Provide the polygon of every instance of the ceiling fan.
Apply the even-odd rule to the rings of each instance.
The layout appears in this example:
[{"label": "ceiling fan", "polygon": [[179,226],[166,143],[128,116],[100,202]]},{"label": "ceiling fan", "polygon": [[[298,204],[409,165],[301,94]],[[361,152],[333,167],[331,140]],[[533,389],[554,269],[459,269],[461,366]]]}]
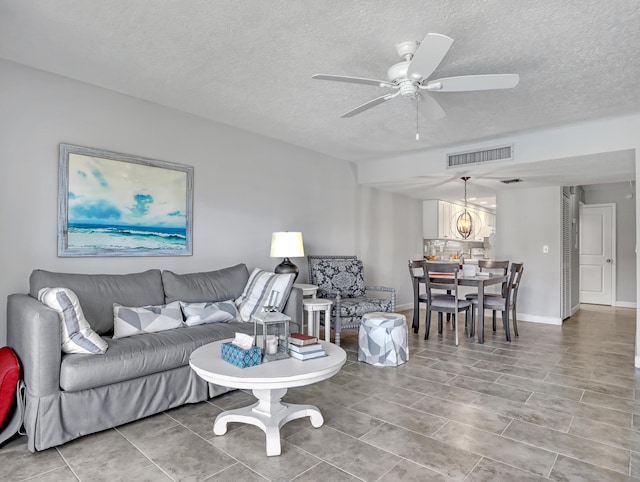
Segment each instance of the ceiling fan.
[{"label": "ceiling fan", "polygon": [[435,119],[444,117],[446,113],[437,100],[429,95],[422,95],[421,90],[428,93],[476,91],[513,88],[519,83],[519,74],[509,74],[469,75],[428,80],[442,61],[453,43],[453,39],[445,35],[429,32],[422,42],[412,41],[403,42],[396,45],[397,54],[405,60],[391,66],[387,72],[387,80],[379,80],[347,76],[319,74],[313,75],[313,79],[370,85],[392,90],[392,91],[365,103],[343,114],[342,118],[352,117],[394,98],[400,96],[424,103],[428,115]]}]

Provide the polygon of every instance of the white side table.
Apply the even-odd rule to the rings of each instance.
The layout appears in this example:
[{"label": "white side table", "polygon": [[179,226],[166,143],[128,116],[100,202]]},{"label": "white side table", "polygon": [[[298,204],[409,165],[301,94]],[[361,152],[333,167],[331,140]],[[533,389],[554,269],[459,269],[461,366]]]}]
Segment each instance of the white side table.
[{"label": "white side table", "polygon": [[330,328],[331,330],[330,317],[331,309],[333,302],[327,299],[313,298],[303,299],[303,308],[307,315],[307,331],[309,335],[320,337],[320,312],[324,312],[325,320],[325,341],[330,343]]},{"label": "white side table", "polygon": [[310,296],[310,297],[315,299],[317,294],[318,286],[310,284],[296,283],[292,286],[302,289],[303,293],[303,297],[305,297]]}]

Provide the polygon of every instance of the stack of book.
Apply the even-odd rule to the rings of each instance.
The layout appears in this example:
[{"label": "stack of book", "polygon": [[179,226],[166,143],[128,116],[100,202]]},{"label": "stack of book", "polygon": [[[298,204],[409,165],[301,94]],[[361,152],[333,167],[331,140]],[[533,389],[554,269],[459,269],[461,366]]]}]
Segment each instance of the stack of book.
[{"label": "stack of book", "polygon": [[319,342],[317,337],[303,334],[301,333],[291,333],[289,337],[289,352],[291,356],[300,360],[306,360],[326,356],[326,354]]}]

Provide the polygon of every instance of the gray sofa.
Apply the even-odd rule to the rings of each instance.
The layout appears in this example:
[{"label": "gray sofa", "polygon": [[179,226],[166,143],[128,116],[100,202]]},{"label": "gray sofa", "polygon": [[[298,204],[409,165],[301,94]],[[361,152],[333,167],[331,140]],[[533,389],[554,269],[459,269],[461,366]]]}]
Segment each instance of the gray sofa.
[{"label": "gray sofa", "polygon": [[[16,352],[20,360],[27,389],[24,423],[28,439],[28,449],[33,452],[59,445],[79,437],[130,422],[187,403],[199,402],[224,393],[230,389],[206,383],[192,371],[188,364],[190,355],[194,349],[210,342],[233,337],[236,332],[253,333],[253,324],[240,322],[214,323],[114,339],[110,338],[113,328],[113,303],[129,306],[158,305],[178,300],[188,302],[221,301],[238,298],[250,275],[244,263],[235,266],[211,272],[180,275],[168,271],[152,270],[140,273],[120,275],[100,275],[57,273],[40,270],[33,271],[30,278],[30,294],[9,294],[7,308],[7,342]],[[61,335],[59,314],[37,300],[38,291],[45,287],[64,287],[75,291],[90,326],[108,342],[108,350],[101,355],[67,354],[61,352]],[[292,331],[298,331],[302,320],[302,291],[294,287],[283,312],[292,317]]]}]

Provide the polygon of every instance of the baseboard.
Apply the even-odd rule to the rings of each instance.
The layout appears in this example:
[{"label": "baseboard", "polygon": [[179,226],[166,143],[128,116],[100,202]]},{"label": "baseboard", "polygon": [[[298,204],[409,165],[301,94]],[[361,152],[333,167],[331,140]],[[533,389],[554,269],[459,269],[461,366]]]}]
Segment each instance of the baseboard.
[{"label": "baseboard", "polygon": [[617,307],[628,308],[636,308],[637,306],[638,305],[634,302],[618,301],[616,301],[613,306]]},{"label": "baseboard", "polygon": [[640,368],[640,356],[636,356],[635,359],[635,366],[636,368]]},{"label": "baseboard", "polygon": [[413,308],[413,303],[406,303],[404,304],[396,304],[396,308],[395,308],[397,312],[401,311],[412,310]]},{"label": "baseboard", "polygon": [[572,307],[570,316],[572,316],[577,312],[578,312],[580,308],[580,304],[578,302],[578,304],[573,307]]},{"label": "baseboard", "polygon": [[530,322],[546,324],[562,326],[562,319],[559,317],[550,317],[546,316],[534,315],[522,313],[517,313],[517,317],[518,321]]},{"label": "baseboard", "polygon": [[[562,319],[558,317],[551,317],[521,313],[517,313],[517,321],[540,323],[545,324],[555,325],[562,326]],[[396,305],[396,311],[402,311],[409,310],[413,309],[413,304],[409,303],[405,304]],[[491,320],[491,313],[485,313],[485,324],[487,319]],[[497,311],[497,318],[501,320],[501,313]]]}]

